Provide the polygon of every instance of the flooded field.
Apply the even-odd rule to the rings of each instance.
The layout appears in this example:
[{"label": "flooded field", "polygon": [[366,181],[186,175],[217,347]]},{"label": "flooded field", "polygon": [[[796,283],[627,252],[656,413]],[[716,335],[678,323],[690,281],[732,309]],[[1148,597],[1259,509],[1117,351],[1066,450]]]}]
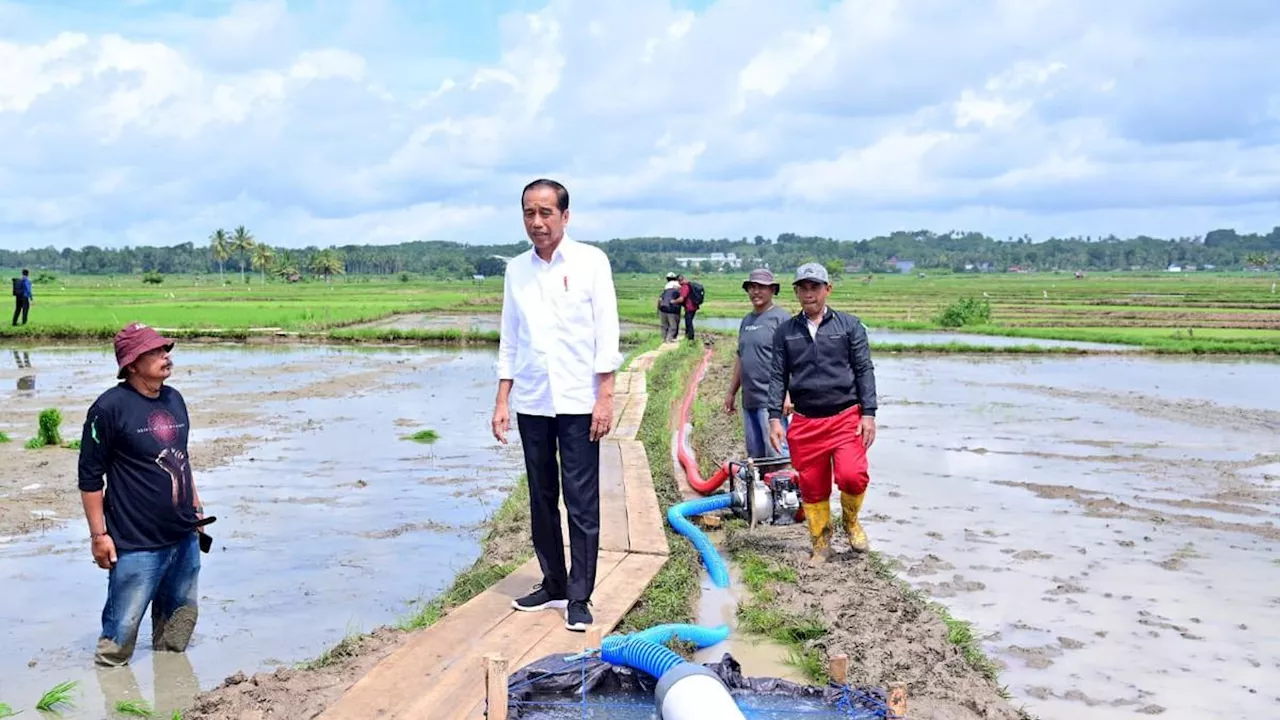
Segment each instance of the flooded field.
[{"label": "flooded field", "polygon": [[1005,666],[1000,679],[1029,711],[1047,719],[1107,720],[1152,715],[1168,717],[1272,717],[1280,703],[1280,582],[1280,363],[1261,361],[1196,361],[1137,358],[1029,359],[884,358],[876,362],[882,403],[877,444],[871,454],[872,486],[864,513],[873,545],[900,563],[901,575],[983,632],[987,651]]},{"label": "flooded field", "polygon": [[[993,347],[1004,347],[1034,345],[1045,347],[1064,347],[1099,351],[1130,352],[1142,349],[1138,346],[1076,341],[989,335],[959,332],[923,331],[900,331],[868,327],[868,335],[871,345],[892,343],[933,345],[956,343]],[[742,318],[708,317],[695,317],[695,329],[702,327],[716,330],[737,332]]]},{"label": "flooded field", "polygon": [[[400,330],[435,330],[452,329],[468,331],[496,331],[500,329],[500,314],[496,312],[480,313],[455,313],[434,312],[430,313],[418,313],[398,314],[372,322],[351,326],[354,328]],[[623,321],[620,328],[623,333],[639,330],[659,329],[656,319],[652,326]]]},{"label": "flooded field", "polygon": [[[91,562],[75,479],[76,451],[65,449],[23,450],[40,408],[59,407],[64,414],[63,439],[77,439],[87,404],[113,381],[113,358],[107,350],[34,349],[0,354],[11,363],[0,372],[0,391],[8,410],[0,426],[14,441],[0,447],[5,472],[0,479],[0,575],[6,579],[0,614],[0,700],[18,709],[31,708],[44,691],[64,680],[80,681],[66,718],[103,718],[117,700],[144,698],[166,713],[232,674],[313,659],[346,634],[404,618],[414,600],[436,594],[476,558],[481,524],[498,506],[523,467],[518,446],[499,447],[487,431],[493,393],[493,350],[236,347],[179,345],[171,384],[183,391],[193,417],[192,452],[198,486],[208,514],[215,515],[213,552],[202,557],[200,622],[187,655],[153,657],[145,618],[132,667],[99,671],[91,661],[108,576]],[[433,445],[406,441],[405,436],[428,427],[441,436]]]}]

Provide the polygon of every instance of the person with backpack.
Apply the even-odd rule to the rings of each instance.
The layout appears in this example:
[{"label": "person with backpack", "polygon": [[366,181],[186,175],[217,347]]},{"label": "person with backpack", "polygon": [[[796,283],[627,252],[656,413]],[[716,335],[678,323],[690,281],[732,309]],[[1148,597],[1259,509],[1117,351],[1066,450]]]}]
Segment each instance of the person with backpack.
[{"label": "person with backpack", "polygon": [[689,280],[681,274],[676,277],[680,285],[680,294],[676,302],[683,307],[685,324],[686,340],[694,341],[694,317],[705,299],[705,290],[701,284]]},{"label": "person with backpack", "polygon": [[674,342],[678,339],[681,307],[678,301],[681,289],[675,273],[668,273],[666,285],[658,300],[658,307],[663,337],[663,342]]},{"label": "person with backpack", "polygon": [[12,326],[17,326],[21,316],[22,325],[26,325],[30,306],[33,297],[31,282],[29,278],[29,270],[23,269],[21,278],[13,278],[13,294],[15,298],[15,308],[12,321]]}]

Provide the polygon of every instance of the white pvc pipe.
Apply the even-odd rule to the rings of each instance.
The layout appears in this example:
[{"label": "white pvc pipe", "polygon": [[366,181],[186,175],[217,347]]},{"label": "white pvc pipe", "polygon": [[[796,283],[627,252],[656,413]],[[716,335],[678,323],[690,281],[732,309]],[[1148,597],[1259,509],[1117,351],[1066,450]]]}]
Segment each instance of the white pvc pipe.
[{"label": "white pvc pipe", "polygon": [[685,664],[674,668],[661,678],[655,692],[662,720],[745,720],[745,717],[718,676],[701,665]]}]

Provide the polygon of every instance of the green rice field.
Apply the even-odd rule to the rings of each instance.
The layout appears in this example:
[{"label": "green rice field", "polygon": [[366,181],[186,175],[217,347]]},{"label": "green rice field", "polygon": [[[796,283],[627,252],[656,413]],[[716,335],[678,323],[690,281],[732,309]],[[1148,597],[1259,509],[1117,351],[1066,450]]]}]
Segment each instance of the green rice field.
[{"label": "green rice field", "polygon": [[[858,314],[871,327],[901,330],[956,329],[965,333],[1068,340],[1140,345],[1157,352],[1280,353],[1280,297],[1274,285],[1280,276],[1260,273],[1211,274],[1207,273],[1166,274],[1098,273],[1078,279],[1069,274],[898,275],[848,276],[836,280],[831,306]],[[0,334],[16,339],[104,339],[135,319],[182,335],[219,334],[234,337],[288,333],[329,335],[346,340],[450,339],[450,332],[393,332],[349,328],[396,314],[441,311],[479,313],[500,311],[502,278],[471,281],[401,280],[395,277],[343,276],[332,281],[282,282],[218,283],[216,276],[167,276],[161,285],[143,284],[141,277],[79,276],[35,285],[29,325],[17,329],[0,323]],[[621,315],[630,321],[656,325],[656,298],[664,283],[660,276],[620,275],[616,279]],[[708,293],[699,317],[740,317],[749,307],[738,273],[698,276]],[[966,300],[989,309],[989,314],[958,327],[940,325],[940,315],[949,305]],[[780,303],[792,311],[799,309],[784,277]],[[492,332],[475,338],[492,340]]]}]

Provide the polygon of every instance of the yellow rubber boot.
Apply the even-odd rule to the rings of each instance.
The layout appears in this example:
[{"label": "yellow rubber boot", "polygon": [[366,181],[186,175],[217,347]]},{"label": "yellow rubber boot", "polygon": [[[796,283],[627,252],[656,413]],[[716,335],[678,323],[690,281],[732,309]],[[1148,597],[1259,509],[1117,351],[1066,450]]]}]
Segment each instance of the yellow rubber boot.
[{"label": "yellow rubber boot", "polygon": [[826,562],[830,554],[830,543],[832,535],[832,529],[830,525],[830,505],[828,501],[822,501],[817,503],[807,503],[803,504],[806,520],[811,538],[812,552],[810,559],[810,564],[818,564]]},{"label": "yellow rubber boot", "polygon": [[867,552],[869,548],[869,542],[866,534],[859,521],[859,516],[865,497],[865,492],[858,495],[853,495],[841,491],[841,504],[843,515],[843,525],[847,533],[851,548],[854,552],[863,553]]}]

